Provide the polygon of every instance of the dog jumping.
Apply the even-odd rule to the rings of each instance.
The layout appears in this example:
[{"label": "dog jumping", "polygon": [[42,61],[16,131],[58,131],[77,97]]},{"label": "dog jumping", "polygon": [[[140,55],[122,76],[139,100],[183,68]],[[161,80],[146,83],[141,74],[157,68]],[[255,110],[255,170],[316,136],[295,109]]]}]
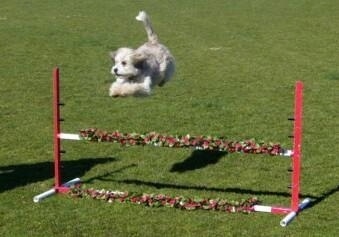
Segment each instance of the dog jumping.
[{"label": "dog jumping", "polygon": [[110,53],[110,55],[115,64],[111,69],[111,73],[117,78],[111,85],[109,91],[109,95],[113,97],[138,96],[147,96],[151,94],[152,88],[158,85],[160,87],[170,80],[174,73],[175,69],[175,62],[174,58],[166,46],[160,43],[159,42],[157,34],[153,30],[150,19],[145,11],[140,11],[136,19],[137,20],[142,22],[145,28],[148,37],[148,41],[136,49],[124,47],[120,48],[115,51]]}]

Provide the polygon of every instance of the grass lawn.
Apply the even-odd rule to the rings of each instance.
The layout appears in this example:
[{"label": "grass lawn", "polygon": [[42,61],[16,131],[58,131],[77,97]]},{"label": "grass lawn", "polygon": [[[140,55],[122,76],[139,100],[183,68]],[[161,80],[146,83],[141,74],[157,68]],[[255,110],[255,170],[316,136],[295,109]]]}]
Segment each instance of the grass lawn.
[{"label": "grass lawn", "polygon": [[[0,10],[0,144],[0,236],[233,236],[334,236],[338,235],[339,197],[339,49],[339,2],[331,0],[291,0],[279,1],[257,0],[228,0],[136,1],[116,0],[82,1],[2,0]],[[286,228],[279,227],[282,216],[261,213],[237,214],[198,210],[190,212],[171,208],[150,208],[129,204],[113,204],[85,199],[74,199],[63,195],[54,196],[38,204],[32,203],[33,196],[50,188],[53,184],[52,107],[51,71],[56,65],[61,68],[61,96],[66,105],[62,110],[64,132],[76,133],[83,128],[96,127],[101,129],[140,133],[154,131],[166,134],[182,134],[222,136],[235,140],[254,139],[280,143],[285,147],[291,147],[292,123],[286,119],[293,114],[294,82],[301,79],[305,85],[304,106],[303,163],[301,197],[312,197],[312,206],[304,211]],[[84,187],[103,188],[115,190],[227,199],[241,199],[256,196],[266,204],[289,205],[289,159],[261,155],[225,154],[217,155],[190,150],[146,147],[123,148],[116,144],[100,144],[66,141],[61,146],[68,152],[61,158],[65,181],[75,177],[82,177]],[[113,79],[109,72],[112,63],[108,56],[108,52],[122,46],[136,47],[145,41],[146,35],[141,24],[134,19],[138,12],[143,9],[149,13],[161,41],[169,47],[177,62],[176,75],[164,88],[156,88],[152,97],[115,99],[108,97],[108,88]]]}]

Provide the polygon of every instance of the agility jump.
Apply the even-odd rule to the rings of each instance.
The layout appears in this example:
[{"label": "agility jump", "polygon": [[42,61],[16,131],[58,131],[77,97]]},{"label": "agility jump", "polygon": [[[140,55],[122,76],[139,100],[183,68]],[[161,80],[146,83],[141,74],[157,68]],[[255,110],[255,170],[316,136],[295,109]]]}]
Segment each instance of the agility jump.
[{"label": "agility jump", "polygon": [[271,144],[257,143],[253,141],[231,141],[220,138],[214,138],[202,136],[198,137],[184,136],[166,136],[154,133],[150,133],[145,135],[139,134],[127,134],[116,132],[107,132],[96,129],[89,129],[81,130],[79,134],[67,133],[62,133],[60,124],[62,120],[60,116],[60,107],[64,105],[60,101],[60,75],[59,68],[55,67],[53,71],[53,124],[54,184],[53,188],[34,197],[33,201],[37,203],[46,198],[56,193],[70,193],[71,187],[81,182],[80,178],[75,178],[62,184],[61,163],[61,154],[65,152],[61,148],[61,140],[86,140],[98,142],[112,142],[119,143],[123,145],[149,145],[171,147],[186,147],[203,150],[212,150],[225,151],[229,153],[234,152],[241,152],[255,154],[265,154],[290,157],[292,165],[291,174],[291,197],[290,206],[273,206],[253,204],[247,211],[265,212],[275,214],[285,214],[286,216],[281,220],[280,225],[284,227],[288,225],[297,215],[312,202],[308,197],[300,202],[299,196],[300,192],[301,158],[302,130],[303,90],[303,82],[297,81],[295,85],[294,108],[294,117],[288,119],[294,122],[293,134],[290,138],[293,138],[293,146],[292,150],[283,149],[279,144]]}]

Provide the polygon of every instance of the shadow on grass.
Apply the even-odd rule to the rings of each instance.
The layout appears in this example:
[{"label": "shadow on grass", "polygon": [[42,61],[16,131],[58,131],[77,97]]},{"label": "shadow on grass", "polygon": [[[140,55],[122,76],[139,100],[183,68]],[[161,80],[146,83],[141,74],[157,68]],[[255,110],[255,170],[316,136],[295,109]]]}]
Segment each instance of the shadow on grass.
[{"label": "shadow on grass", "polygon": [[[136,185],[142,185],[156,188],[157,189],[168,188],[172,189],[195,190],[213,191],[217,192],[232,193],[246,194],[253,195],[261,195],[278,196],[290,198],[292,193],[287,192],[260,190],[249,189],[237,188],[231,188],[233,187],[227,188],[212,187],[202,186],[192,186],[181,184],[162,183],[149,181],[145,181],[136,179],[131,179],[117,180],[108,177],[114,173],[118,173],[123,171],[126,169],[131,168],[137,166],[136,164],[130,164],[132,165],[125,166],[117,170],[110,172],[97,176],[91,178],[86,180],[83,180],[82,183],[90,183],[94,180],[98,180],[103,181],[120,183]],[[306,209],[311,208],[315,206],[336,193],[339,192],[339,185],[329,190],[321,195],[317,196],[309,194],[301,194],[298,196],[302,199],[307,198],[312,198],[310,205],[306,207]]]},{"label": "shadow on grass", "polygon": [[137,166],[136,164],[132,164],[120,168],[111,172],[107,172],[101,175],[95,176],[91,178],[84,180],[82,180],[82,183],[93,183],[91,182],[95,180],[106,181],[112,181],[112,179],[107,177],[111,176],[113,174],[119,173],[127,169]]},{"label": "shadow on grass", "polygon": [[[141,185],[150,186],[158,189],[167,188],[179,189],[192,190],[196,190],[213,191],[217,192],[234,193],[246,194],[255,195],[269,195],[276,196],[289,197],[291,196],[290,192],[265,191],[248,189],[236,188],[221,188],[202,186],[191,186],[178,184],[162,183],[155,182],[145,181],[134,179],[126,179],[124,180],[115,180],[115,182],[125,183],[126,184]],[[305,194],[306,195],[302,194],[301,193],[300,198],[304,198],[308,197],[314,199],[318,199],[319,197],[311,195]]]},{"label": "shadow on grass", "polygon": [[333,72],[329,72],[326,76],[327,79],[332,80],[339,80],[339,72],[337,71],[331,71]]},{"label": "shadow on grass", "polygon": [[[19,187],[27,185],[32,183],[49,179],[54,177],[54,162],[39,162],[41,163],[28,164],[24,164],[12,165],[0,167],[0,178],[1,182],[0,189],[0,193]],[[118,159],[111,157],[105,157],[103,158],[85,158],[77,160],[63,161],[61,162],[62,170],[62,179],[67,180],[71,178],[80,177],[95,166],[101,164],[115,161]]]},{"label": "shadow on grass", "polygon": [[334,188],[329,190],[321,195],[322,196],[316,197],[314,198],[308,208],[311,208],[320,203],[334,194],[338,192],[339,192],[339,185],[338,185]]},{"label": "shadow on grass", "polygon": [[175,163],[170,170],[170,172],[177,172],[181,173],[192,170],[200,169],[212,164],[216,164],[221,158],[227,154],[227,152],[217,151],[198,150],[194,150],[191,155],[185,160],[183,162]]},{"label": "shadow on grass", "polygon": [[[192,186],[176,184],[165,183],[161,183],[131,179],[124,179],[126,180],[115,181],[121,183],[137,185],[144,185],[153,187],[159,189],[165,188],[182,189],[187,189],[212,191],[230,193],[236,193],[254,195],[267,195],[287,197],[291,197],[291,193],[289,192],[264,191],[248,189],[236,188],[221,188],[201,186]],[[313,195],[309,194],[299,194],[301,199],[307,198],[311,198],[311,202],[309,206],[306,207],[306,209],[312,208],[326,199],[335,194],[339,191],[339,185],[318,196]]]}]

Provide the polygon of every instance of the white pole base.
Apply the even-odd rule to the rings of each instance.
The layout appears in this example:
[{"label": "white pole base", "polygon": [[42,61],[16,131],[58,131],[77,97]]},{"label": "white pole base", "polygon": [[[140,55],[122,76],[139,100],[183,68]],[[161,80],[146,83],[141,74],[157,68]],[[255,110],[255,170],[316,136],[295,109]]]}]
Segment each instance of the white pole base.
[{"label": "white pole base", "polygon": [[[280,225],[283,227],[285,227],[296,217],[297,213],[298,212],[293,211],[291,212],[287,215],[280,221]],[[303,200],[299,205],[299,211],[303,210],[307,205],[311,203],[311,199],[307,198]]]},{"label": "white pole base", "polygon": [[[37,203],[50,196],[56,193],[56,192],[55,188],[53,188],[40,194],[33,197],[33,202]],[[80,182],[80,178],[77,178],[73,179],[67,182],[62,185],[64,187],[69,187]]]}]

